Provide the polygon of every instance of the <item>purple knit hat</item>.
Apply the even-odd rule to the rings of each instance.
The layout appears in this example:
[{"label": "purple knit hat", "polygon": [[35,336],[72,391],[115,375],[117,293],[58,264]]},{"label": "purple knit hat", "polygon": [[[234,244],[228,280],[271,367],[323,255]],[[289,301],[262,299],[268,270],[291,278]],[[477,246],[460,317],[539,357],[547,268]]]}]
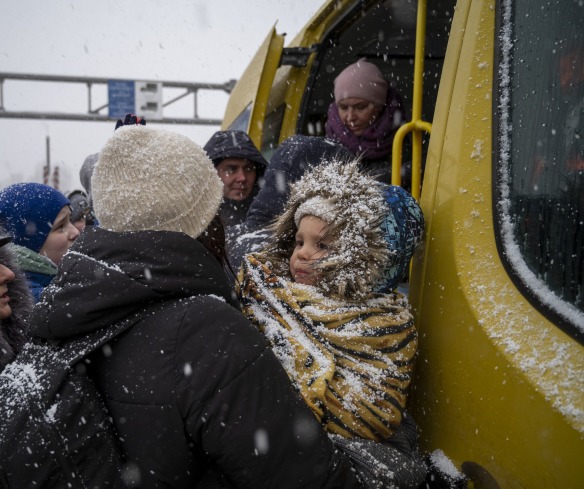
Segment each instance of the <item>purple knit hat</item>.
[{"label": "purple knit hat", "polygon": [[361,58],[359,61],[346,67],[334,80],[334,93],[335,101],[338,102],[347,98],[359,98],[370,101],[377,105],[385,105],[387,100],[388,84],[379,68],[375,64],[368,62],[365,58]]}]

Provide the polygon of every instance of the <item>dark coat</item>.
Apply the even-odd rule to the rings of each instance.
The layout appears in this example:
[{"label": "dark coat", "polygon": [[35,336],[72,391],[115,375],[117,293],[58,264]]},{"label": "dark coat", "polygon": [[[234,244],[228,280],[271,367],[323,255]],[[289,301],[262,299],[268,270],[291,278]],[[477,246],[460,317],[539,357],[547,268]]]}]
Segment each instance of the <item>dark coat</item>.
[{"label": "dark coat", "polygon": [[30,290],[33,296],[35,302],[38,302],[43,291],[50,283],[54,277],[54,275],[50,275],[38,272],[33,272],[25,270],[23,272],[26,278],[27,283]]},{"label": "dark coat", "polygon": [[245,199],[241,201],[230,199],[224,197],[219,209],[219,213],[227,233],[229,233],[229,229],[244,222],[250,207],[260,188],[256,186],[250,195]]},{"label": "dark coat", "polygon": [[16,264],[16,260],[9,248],[9,245],[0,246],[0,263],[8,268],[15,274],[15,278],[12,282],[8,283],[8,292],[10,299],[10,306],[12,313],[10,317],[0,321],[0,371],[2,371],[7,364],[13,360],[23,345],[27,336],[27,321],[32,311],[33,301],[30,291],[27,285],[26,279]]},{"label": "dark coat", "polygon": [[290,185],[300,179],[308,169],[319,164],[323,161],[334,159],[340,159],[347,160],[353,158],[350,152],[340,144],[318,137],[296,135],[285,140],[278,148],[272,157],[269,165],[264,176],[264,184],[250,207],[245,221],[238,227],[237,232],[230,234],[237,235],[236,239],[228,240],[228,247],[230,262],[234,268],[239,268],[244,255],[253,251],[257,251],[267,238],[268,234],[262,230],[271,224],[283,210],[290,194]]},{"label": "dark coat", "polygon": [[[35,309],[35,335],[57,339],[105,327],[136,311],[144,310],[143,319],[111,344],[111,349],[95,352],[90,359],[89,372],[105,396],[127,459],[129,478],[142,481],[136,487],[194,487],[211,473],[216,474],[224,487],[355,487],[357,483],[347,461],[335,450],[313,416],[295,391],[280,364],[261,335],[240,313],[236,299],[220,265],[200,243],[181,233],[154,231],[114,233],[98,228],[87,228],[64,258],[60,271]],[[160,310],[159,301],[168,301],[169,305]]]},{"label": "dark coat", "polygon": [[226,227],[237,225],[243,222],[249,209],[250,205],[258,192],[268,163],[254,144],[248,134],[243,131],[232,130],[228,131],[216,131],[205,145],[204,148],[208,156],[213,162],[215,166],[221,163],[224,159],[231,158],[238,158],[248,160],[255,163],[257,177],[253,192],[248,198],[243,201],[237,201],[230,199],[224,199],[220,209],[220,215]]}]

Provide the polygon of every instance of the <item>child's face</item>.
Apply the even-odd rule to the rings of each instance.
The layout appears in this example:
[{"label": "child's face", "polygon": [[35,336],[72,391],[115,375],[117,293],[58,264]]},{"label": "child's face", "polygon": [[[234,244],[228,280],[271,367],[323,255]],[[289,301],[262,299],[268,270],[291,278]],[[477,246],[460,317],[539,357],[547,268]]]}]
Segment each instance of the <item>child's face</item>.
[{"label": "child's face", "polygon": [[44,255],[51,259],[55,264],[59,265],[63,257],[80,233],[78,229],[70,222],[71,211],[69,206],[64,206],[55,219],[52,228],[38,254]]},{"label": "child's face", "polygon": [[322,258],[328,254],[328,242],[322,239],[326,229],[327,223],[321,219],[313,216],[306,216],[301,219],[296,235],[296,245],[290,259],[290,272],[292,277],[295,282],[308,285],[317,285],[319,278],[318,273],[312,269],[312,264],[317,260]]}]

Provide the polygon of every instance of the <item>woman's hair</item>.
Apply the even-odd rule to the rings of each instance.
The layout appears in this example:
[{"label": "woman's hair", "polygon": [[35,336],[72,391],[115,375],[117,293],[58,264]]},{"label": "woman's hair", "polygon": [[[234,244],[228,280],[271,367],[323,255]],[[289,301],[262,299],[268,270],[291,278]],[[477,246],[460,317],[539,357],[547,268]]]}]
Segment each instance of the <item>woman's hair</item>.
[{"label": "woman's hair", "polygon": [[233,271],[229,262],[226,249],[226,245],[225,232],[223,222],[219,214],[216,214],[207,227],[196,239],[198,241],[217,259],[224,269],[229,270],[233,275]]}]

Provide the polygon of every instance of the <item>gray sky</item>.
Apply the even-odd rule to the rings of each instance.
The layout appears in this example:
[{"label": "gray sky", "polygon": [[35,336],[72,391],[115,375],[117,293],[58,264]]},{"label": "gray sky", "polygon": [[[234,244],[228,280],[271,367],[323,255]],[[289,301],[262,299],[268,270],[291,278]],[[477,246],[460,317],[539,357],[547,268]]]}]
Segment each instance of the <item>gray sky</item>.
[{"label": "gray sky", "polygon": [[[287,45],[323,2],[319,0],[56,0],[0,0],[0,72],[152,80],[222,83],[240,76],[275,22],[278,33],[287,33]],[[66,191],[81,188],[78,177],[79,168],[87,155],[97,152],[113,131],[114,124],[110,122],[78,122],[0,119],[0,188],[21,181],[42,181],[42,168],[46,160],[46,137],[50,136],[52,166],[60,166],[60,189]],[[87,90],[79,84],[39,84],[9,80],[4,83],[4,107],[9,110],[71,112],[85,111],[87,106]],[[223,115],[228,96],[207,91],[199,97],[199,116],[220,119]],[[148,124],[179,132],[203,145],[217,128],[209,126],[175,126]],[[193,113],[193,99],[191,95],[183,102],[165,108],[165,116],[190,117]],[[96,86],[93,107],[101,105]]]}]

